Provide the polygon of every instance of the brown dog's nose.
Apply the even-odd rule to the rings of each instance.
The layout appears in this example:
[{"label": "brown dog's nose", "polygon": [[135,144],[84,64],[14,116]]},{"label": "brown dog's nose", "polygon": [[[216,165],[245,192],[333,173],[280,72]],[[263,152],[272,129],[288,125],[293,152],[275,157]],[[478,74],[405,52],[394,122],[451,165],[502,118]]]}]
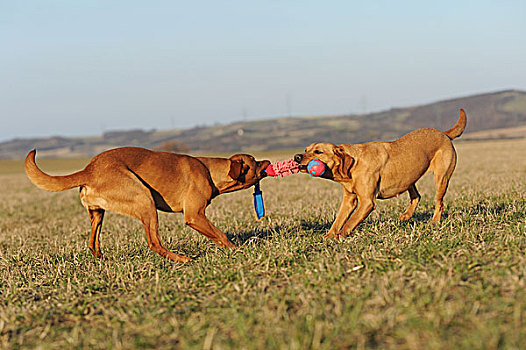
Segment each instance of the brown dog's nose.
[{"label": "brown dog's nose", "polygon": [[294,161],[298,163],[300,163],[302,161],[303,157],[304,156],[300,154],[296,154],[294,157]]}]

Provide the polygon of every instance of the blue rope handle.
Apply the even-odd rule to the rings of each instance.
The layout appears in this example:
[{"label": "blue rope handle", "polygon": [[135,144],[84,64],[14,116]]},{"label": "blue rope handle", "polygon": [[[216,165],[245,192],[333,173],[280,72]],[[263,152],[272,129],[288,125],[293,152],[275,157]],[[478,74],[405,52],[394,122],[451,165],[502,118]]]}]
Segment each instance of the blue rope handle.
[{"label": "blue rope handle", "polygon": [[265,216],[265,211],[263,198],[259,183],[257,183],[254,187],[254,194],[253,192],[254,200],[254,208],[256,213],[257,219],[260,219]]}]

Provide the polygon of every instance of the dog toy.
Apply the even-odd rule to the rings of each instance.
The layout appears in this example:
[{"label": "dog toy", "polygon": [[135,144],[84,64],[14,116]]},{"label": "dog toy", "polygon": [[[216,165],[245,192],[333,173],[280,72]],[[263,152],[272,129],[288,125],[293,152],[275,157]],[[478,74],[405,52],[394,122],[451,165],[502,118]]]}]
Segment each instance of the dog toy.
[{"label": "dog toy", "polygon": [[[299,165],[292,159],[282,161],[278,161],[269,165],[265,170],[268,176],[277,177],[282,177],[294,174],[299,172]],[[258,220],[265,216],[265,212],[264,203],[262,192],[260,188],[260,184],[258,182],[254,187],[254,207],[256,215]]]},{"label": "dog toy", "polygon": [[254,206],[256,214],[258,220],[265,216],[265,211],[263,198],[259,183],[257,183],[254,188],[254,194],[253,192],[254,200]]},{"label": "dog toy", "polygon": [[299,172],[299,164],[292,159],[289,159],[284,161],[277,161],[269,165],[265,170],[268,176],[277,177],[282,177],[294,174]]},{"label": "dog toy", "polygon": [[314,177],[318,177],[323,175],[326,171],[326,167],[324,163],[320,160],[316,158],[316,159],[311,160],[307,165],[307,170],[310,175]]}]

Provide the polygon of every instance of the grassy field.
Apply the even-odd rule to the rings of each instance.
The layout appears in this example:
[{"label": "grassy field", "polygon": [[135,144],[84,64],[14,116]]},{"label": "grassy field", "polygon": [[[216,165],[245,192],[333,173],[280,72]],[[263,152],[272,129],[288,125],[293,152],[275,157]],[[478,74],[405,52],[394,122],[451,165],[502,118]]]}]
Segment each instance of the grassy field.
[{"label": "grassy field", "polygon": [[[223,250],[183,224],[181,214],[160,214],[160,231],[168,248],[196,259],[186,266],[164,260],[148,249],[140,223],[113,213],[106,214],[102,235],[103,260],[95,260],[87,250],[89,221],[79,201],[77,189],[55,194],[36,189],[21,172],[20,163],[0,164],[0,349],[23,348],[60,349],[76,348],[289,349],[385,348],[390,349],[518,349],[526,345],[526,140],[477,143],[457,143],[459,162],[448,191],[443,221],[436,227],[428,222],[433,213],[434,191],[430,175],[417,184],[423,199],[412,221],[404,224],[395,220],[408,204],[408,196],[378,202],[377,209],[351,236],[340,242],[322,239],[333,219],[341,198],[339,185],[302,174],[280,179],[265,179],[262,183],[268,216],[259,222],[254,219],[251,190],[215,198],[207,212],[210,219],[243,247],[233,252]],[[46,170],[66,171],[69,162],[43,163]]]}]

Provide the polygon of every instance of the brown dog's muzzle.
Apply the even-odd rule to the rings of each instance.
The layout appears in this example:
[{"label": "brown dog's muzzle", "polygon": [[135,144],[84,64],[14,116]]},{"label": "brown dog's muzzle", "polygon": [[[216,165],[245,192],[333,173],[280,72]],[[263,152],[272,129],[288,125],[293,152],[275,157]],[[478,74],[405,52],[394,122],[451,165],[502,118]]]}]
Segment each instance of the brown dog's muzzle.
[{"label": "brown dog's muzzle", "polygon": [[272,163],[268,160],[263,160],[265,161],[257,161],[257,166],[258,172],[257,170],[258,178],[260,179],[264,178],[268,175],[266,171],[267,167]]}]

